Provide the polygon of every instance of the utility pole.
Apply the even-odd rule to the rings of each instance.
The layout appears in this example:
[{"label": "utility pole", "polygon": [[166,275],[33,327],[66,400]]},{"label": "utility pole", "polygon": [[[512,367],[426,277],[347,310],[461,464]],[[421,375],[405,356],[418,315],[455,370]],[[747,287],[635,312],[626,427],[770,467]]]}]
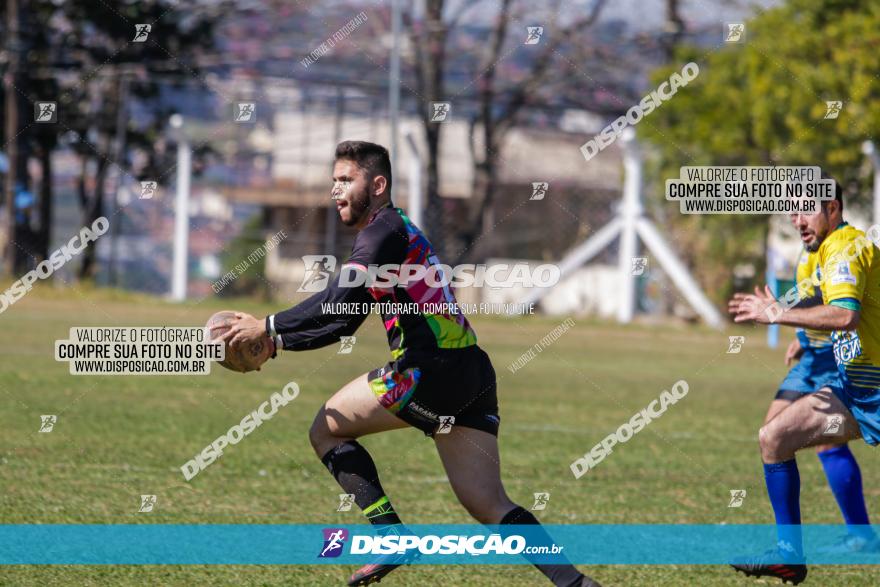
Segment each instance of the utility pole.
[{"label": "utility pole", "polygon": [[[336,255],[336,242],[337,238],[338,214],[335,205],[335,201],[328,199],[325,203],[324,251],[328,254]],[[334,145],[338,145],[342,138],[342,126],[346,110],[346,92],[342,86],[336,85],[336,97],[334,125]]]},{"label": "utility pole", "polygon": [[3,254],[5,267],[8,274],[14,274],[17,252],[14,242],[16,238],[15,193],[19,163],[18,136],[19,130],[18,91],[15,87],[19,69],[20,50],[18,0],[7,0],[7,29],[8,33],[6,49],[7,57],[7,66],[4,77],[5,101],[5,135],[7,146],[8,166],[5,185],[5,202],[7,243]]},{"label": "utility pole", "polygon": [[392,174],[397,174],[397,160],[400,107],[401,44],[402,14],[401,0],[391,0],[392,40],[389,73],[389,103],[390,125],[390,161],[392,169]]},{"label": "utility pole", "polygon": [[424,197],[422,191],[422,162],[414,136],[413,132],[407,132],[406,139],[410,154],[409,158],[408,189],[407,214],[414,224],[419,227],[423,226]]},{"label": "utility pole", "polygon": [[179,114],[173,114],[170,119],[170,125],[177,142],[177,172],[173,250],[172,279],[171,297],[174,301],[181,302],[186,300],[187,291],[188,269],[189,202],[191,173],[191,160],[192,150],[187,133],[183,116]]}]

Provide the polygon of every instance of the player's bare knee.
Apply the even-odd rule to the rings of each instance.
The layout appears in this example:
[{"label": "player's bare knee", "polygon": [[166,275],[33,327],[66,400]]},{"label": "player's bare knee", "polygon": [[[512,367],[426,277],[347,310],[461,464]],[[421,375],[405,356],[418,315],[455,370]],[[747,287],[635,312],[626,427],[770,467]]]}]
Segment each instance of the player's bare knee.
[{"label": "player's bare knee", "polygon": [[761,427],[758,432],[758,437],[759,445],[763,451],[765,447],[769,445],[770,439],[769,423],[767,423]]},{"label": "player's bare knee", "polygon": [[762,456],[765,462],[773,462],[781,448],[781,437],[776,428],[772,423],[768,423],[760,428],[758,435],[759,443]]},{"label": "player's bare knee", "polygon": [[309,430],[309,440],[313,448],[320,458],[332,447],[332,434],[327,425],[323,410],[321,410],[315,417]]}]

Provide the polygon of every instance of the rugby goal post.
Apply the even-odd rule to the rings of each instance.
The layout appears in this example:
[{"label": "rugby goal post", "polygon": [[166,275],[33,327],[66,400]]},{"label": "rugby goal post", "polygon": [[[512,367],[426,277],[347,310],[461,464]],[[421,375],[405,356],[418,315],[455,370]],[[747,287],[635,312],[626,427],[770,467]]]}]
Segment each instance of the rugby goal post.
[{"label": "rugby goal post", "polygon": [[[618,264],[620,291],[617,318],[620,323],[632,322],[635,308],[636,276],[633,269],[640,239],[655,258],[685,299],[704,321],[714,328],[721,328],[724,322],[719,312],[702,291],[695,280],[651,221],[645,216],[642,201],[642,156],[632,128],[626,128],[620,137],[623,148],[624,180],[622,201],[614,218],[589,238],[570,251],[559,263],[561,280],[583,265],[616,239],[620,239]],[[537,303],[550,292],[551,288],[533,288],[518,302],[522,304]]]}]

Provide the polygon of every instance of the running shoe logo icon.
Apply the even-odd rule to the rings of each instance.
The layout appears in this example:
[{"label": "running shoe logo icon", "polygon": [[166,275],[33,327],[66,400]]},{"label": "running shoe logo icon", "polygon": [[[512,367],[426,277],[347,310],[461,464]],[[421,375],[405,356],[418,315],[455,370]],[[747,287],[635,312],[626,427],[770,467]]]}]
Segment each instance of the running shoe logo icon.
[{"label": "running shoe logo icon", "polygon": [[355,498],[354,494],[339,494],[339,498],[340,502],[338,508],[337,506],[337,511],[340,512],[350,511],[354,503]]},{"label": "running shoe logo icon", "polygon": [[323,547],[317,558],[334,558],[340,556],[343,551],[343,546],[349,535],[348,530],[341,528],[330,528],[322,530],[324,536]]},{"label": "running shoe logo icon", "polygon": [[745,28],[744,24],[740,23],[727,23],[727,34],[725,38],[725,42],[732,43],[736,43],[742,41],[744,37],[745,33]]},{"label": "running shoe logo icon", "polygon": [[57,415],[41,415],[41,424],[38,432],[43,433],[48,433],[52,431],[57,420]]},{"label": "running shoe logo icon", "polygon": [[138,510],[139,513],[148,513],[153,511],[153,508],[157,501],[157,495],[141,495],[141,504]]},{"label": "running shoe logo icon", "polygon": [[451,432],[453,426],[455,421],[455,417],[451,416],[440,416],[438,428],[436,434],[447,434]]},{"label": "running shoe logo icon", "polygon": [[543,200],[549,188],[549,182],[532,182],[532,186],[533,190],[531,195],[530,200]]},{"label": "running shoe logo icon", "polygon": [[236,111],[234,121],[244,123],[255,121],[255,103],[236,103]]},{"label": "running shoe logo icon", "polygon": [[312,293],[322,291],[327,287],[331,275],[335,268],[336,261],[335,257],[328,255],[307,255],[302,257],[305,267],[305,275],[302,283],[297,292],[310,292]]},{"label": "running shoe logo icon", "polygon": [[152,199],[157,189],[157,181],[141,181],[141,192],[140,199]]},{"label": "running shoe logo icon", "polygon": [[349,181],[338,181],[340,182],[335,182],[331,191],[331,200],[337,200],[343,197],[350,189],[353,183]]},{"label": "running shoe logo icon", "polygon": [[745,341],[745,336],[729,336],[729,346],[727,352],[729,354],[736,354],[740,353]]},{"label": "running shoe logo icon", "polygon": [[36,102],[34,106],[35,118],[35,122],[40,123],[54,123],[57,119],[57,106],[56,102]]},{"label": "running shoe logo icon", "polygon": [[534,27],[527,27],[527,38],[524,44],[531,45],[538,44],[542,36],[544,28],[540,26]]},{"label": "running shoe logo icon", "polygon": [[356,336],[341,336],[340,339],[340,347],[337,354],[351,354],[351,353],[356,342]]},{"label": "running shoe logo icon", "polygon": [[823,119],[837,119],[842,109],[843,103],[842,101],[838,101],[826,101],[826,112]]},{"label": "running shoe logo icon", "polygon": [[541,493],[534,493],[534,503],[531,509],[535,511],[545,510],[549,500],[550,495],[549,492],[543,492]]},{"label": "running shoe logo icon", "polygon": [[829,435],[838,435],[842,433],[843,420],[842,416],[834,414],[827,417],[826,425],[824,430],[824,434]]},{"label": "running shoe logo icon", "polygon": [[633,257],[632,260],[632,276],[639,276],[643,275],[648,263],[648,257]]},{"label": "running shoe logo icon", "polygon": [[730,490],[730,499],[728,507],[731,508],[736,508],[741,507],[743,503],[746,496],[746,490],[738,490]]},{"label": "running shoe logo icon", "polygon": [[136,33],[134,38],[133,38],[132,42],[144,42],[146,41],[151,30],[151,24],[135,24],[136,29]]},{"label": "running shoe logo icon", "polygon": [[431,122],[446,122],[448,116],[450,112],[451,104],[448,102],[433,102],[432,104]]}]

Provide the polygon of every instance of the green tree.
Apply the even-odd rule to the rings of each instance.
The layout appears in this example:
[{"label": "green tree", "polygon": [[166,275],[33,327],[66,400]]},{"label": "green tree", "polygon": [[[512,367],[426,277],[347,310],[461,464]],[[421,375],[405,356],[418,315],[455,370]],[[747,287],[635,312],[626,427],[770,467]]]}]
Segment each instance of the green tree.
[{"label": "green tree", "polygon": [[[108,209],[105,191],[109,179],[132,176],[138,179],[156,179],[165,184],[173,178],[174,158],[164,139],[169,113],[166,99],[163,103],[161,86],[204,86],[201,59],[214,47],[214,31],[223,16],[236,8],[236,0],[152,0],[138,3],[125,0],[81,0],[73,3],[50,0],[16,1],[19,8],[14,19],[7,19],[6,3],[0,4],[0,15],[10,31],[14,22],[18,24],[20,42],[6,52],[17,51],[18,62],[15,73],[15,92],[4,91],[4,101],[17,100],[17,121],[3,133],[17,139],[16,180],[28,189],[27,161],[31,156],[39,159],[43,176],[51,178],[51,152],[61,143],[78,154],[81,164],[78,195],[85,226],[103,214],[114,215],[116,210]],[[9,246],[10,255],[26,254],[38,260],[49,254],[52,194],[52,181],[44,181],[41,187],[38,234],[24,246]],[[58,124],[34,125],[31,121],[33,101],[50,100],[58,102]],[[88,247],[82,255],[81,278],[93,275],[95,247]],[[135,43],[136,27],[145,24],[152,26],[147,36]],[[119,220],[113,217],[111,221],[114,231]],[[17,225],[9,234],[22,231]],[[131,114],[137,108],[138,119]],[[142,162],[135,167],[135,158]]]},{"label": "green tree", "polygon": [[[675,65],[656,71],[651,82],[655,86],[691,59],[700,65],[700,76],[654,112],[640,125],[639,132],[660,149],[662,159],[655,190],[662,198],[664,178],[678,177],[680,165],[817,165],[837,178],[857,200],[860,183],[864,184],[862,144],[880,129],[880,4],[867,0],[790,0],[783,5],[766,11],[746,22],[746,43],[730,44],[703,57],[705,51],[691,47],[679,50]],[[687,217],[669,213],[677,243],[706,286],[720,300],[729,294],[732,283],[730,268],[737,262],[751,262],[761,269],[769,217],[729,215]],[[843,101],[843,108],[837,119],[825,119],[827,101]],[[673,204],[663,201],[664,209]]]}]

